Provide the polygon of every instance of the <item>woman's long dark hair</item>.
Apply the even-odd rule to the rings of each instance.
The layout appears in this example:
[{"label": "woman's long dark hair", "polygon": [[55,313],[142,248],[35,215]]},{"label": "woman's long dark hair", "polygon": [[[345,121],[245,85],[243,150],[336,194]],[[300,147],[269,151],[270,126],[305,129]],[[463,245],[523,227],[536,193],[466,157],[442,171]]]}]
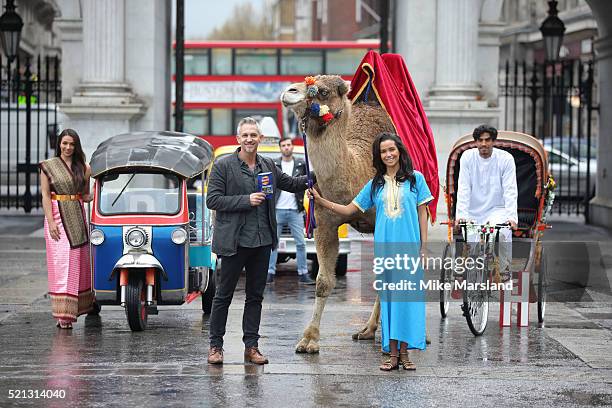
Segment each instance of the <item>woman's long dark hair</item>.
[{"label": "woman's long dark hair", "polygon": [[67,128],[63,130],[57,138],[56,157],[61,157],[61,145],[62,139],[66,136],[71,136],[75,144],[72,159],[71,169],[75,180],[75,185],[78,191],[85,191],[85,155],[83,151],[79,136],[75,130]]},{"label": "woman's long dark hair", "polygon": [[414,189],[416,182],[416,178],[414,172],[413,164],[405,146],[397,134],[390,133],[382,133],[378,135],[373,144],[373,167],[377,170],[372,182],[371,197],[373,199],[375,193],[380,189],[384,187],[384,176],[387,170],[386,166],[381,158],[381,150],[380,146],[382,142],[389,140],[393,141],[400,153],[399,162],[399,168],[395,176],[396,182],[402,182],[409,181],[411,189]]}]

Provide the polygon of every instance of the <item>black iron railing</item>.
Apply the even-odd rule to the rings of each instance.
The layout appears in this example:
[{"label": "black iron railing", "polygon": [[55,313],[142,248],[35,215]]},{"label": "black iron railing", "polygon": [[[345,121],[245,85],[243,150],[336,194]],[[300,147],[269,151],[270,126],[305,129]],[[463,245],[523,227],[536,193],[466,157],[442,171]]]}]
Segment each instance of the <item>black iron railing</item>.
[{"label": "black iron railing", "polygon": [[596,156],[597,136],[592,134],[593,111],[598,110],[594,105],[593,61],[564,60],[559,62],[528,65],[524,62],[506,62],[499,78],[500,106],[503,114],[499,125],[505,129],[524,132],[539,138],[543,143],[548,153],[551,170],[558,186],[554,212],[570,214],[584,214],[587,221],[589,208],[588,203],[595,193]]},{"label": "black iron railing", "polygon": [[0,55],[0,208],[22,208],[27,212],[41,206],[40,177],[37,167],[38,163],[55,154],[55,146],[58,129],[58,116],[57,105],[61,99],[60,65],[58,57],[50,57],[21,60],[18,58],[11,64]]}]

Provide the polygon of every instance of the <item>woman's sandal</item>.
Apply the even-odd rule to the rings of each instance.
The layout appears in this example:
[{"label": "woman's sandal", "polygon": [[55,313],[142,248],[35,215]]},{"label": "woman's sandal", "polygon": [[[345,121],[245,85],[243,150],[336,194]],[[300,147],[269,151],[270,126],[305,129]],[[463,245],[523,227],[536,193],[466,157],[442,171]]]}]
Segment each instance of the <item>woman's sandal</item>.
[{"label": "woman's sandal", "polygon": [[[397,369],[399,369],[399,356],[397,355],[390,355],[390,359],[386,360],[383,364],[379,366],[379,369],[383,371],[391,371]],[[395,364],[391,363],[393,358],[397,359],[396,360]]]},{"label": "woman's sandal", "polygon": [[65,323],[61,323],[59,320],[56,325],[56,327],[63,329],[72,329],[72,323],[70,322]]},{"label": "woman's sandal", "polygon": [[401,365],[404,370],[413,371],[417,370],[416,369],[416,365],[410,360],[408,356],[408,352],[404,353],[400,353],[399,356],[399,365]]}]

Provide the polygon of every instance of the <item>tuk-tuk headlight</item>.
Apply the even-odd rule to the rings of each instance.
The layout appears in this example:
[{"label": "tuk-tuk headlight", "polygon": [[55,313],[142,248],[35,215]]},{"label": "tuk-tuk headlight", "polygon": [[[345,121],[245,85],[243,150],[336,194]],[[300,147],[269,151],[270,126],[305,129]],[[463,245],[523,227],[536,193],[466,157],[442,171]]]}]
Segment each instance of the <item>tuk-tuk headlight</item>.
[{"label": "tuk-tuk headlight", "polygon": [[92,244],[97,246],[102,244],[104,241],[105,237],[103,231],[102,231],[98,229],[95,229],[91,231],[90,236],[90,240]]},{"label": "tuk-tuk headlight", "polygon": [[142,230],[138,228],[134,228],[129,231],[126,238],[128,244],[134,248],[138,248],[142,246],[147,242],[147,238],[146,233]]},{"label": "tuk-tuk headlight", "polygon": [[185,243],[187,239],[187,232],[182,228],[178,228],[173,231],[171,235],[171,239],[175,244],[180,245]]}]

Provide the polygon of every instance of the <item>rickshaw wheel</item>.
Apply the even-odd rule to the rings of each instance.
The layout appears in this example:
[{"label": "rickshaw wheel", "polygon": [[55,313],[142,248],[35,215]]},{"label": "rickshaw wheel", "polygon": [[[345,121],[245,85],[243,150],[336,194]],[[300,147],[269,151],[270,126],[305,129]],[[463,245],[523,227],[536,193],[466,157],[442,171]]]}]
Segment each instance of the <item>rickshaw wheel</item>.
[{"label": "rickshaw wheel", "polygon": [[146,294],[144,282],[144,277],[136,273],[132,273],[129,275],[128,284],[126,290],[126,314],[129,326],[132,331],[142,331],[146,329],[148,317],[148,312],[145,304],[146,300]]},{"label": "rickshaw wheel", "polygon": [[[464,298],[464,302],[462,308],[469,328],[475,337],[483,334],[486,328],[488,322],[489,302],[489,295],[488,290],[481,289],[471,290],[466,288],[463,292]],[[483,269],[474,268],[464,272],[467,282],[467,286],[471,283],[485,283],[488,269],[488,262]]]},{"label": "rickshaw wheel", "polygon": [[212,310],[212,304],[215,293],[216,288],[215,281],[215,271],[209,271],[211,275],[209,278],[209,282],[206,291],[201,295],[202,301],[202,310],[204,314],[210,314]]},{"label": "rickshaw wheel", "polygon": [[[454,245],[454,243],[448,243],[444,249],[443,258],[442,257],[443,262],[440,275],[440,281],[443,286],[447,282],[452,284],[453,274],[452,270],[449,270],[444,267],[444,262],[450,254],[451,249],[451,245]],[[452,290],[447,290],[443,289],[439,291],[440,297],[440,312],[443,319],[447,317],[450,306],[450,299]]]},{"label": "rickshaw wheel", "polygon": [[540,261],[538,273],[538,299],[537,303],[538,317],[538,321],[540,324],[544,323],[545,310],[546,306],[546,275],[547,263],[546,254],[543,247],[540,256]]}]

